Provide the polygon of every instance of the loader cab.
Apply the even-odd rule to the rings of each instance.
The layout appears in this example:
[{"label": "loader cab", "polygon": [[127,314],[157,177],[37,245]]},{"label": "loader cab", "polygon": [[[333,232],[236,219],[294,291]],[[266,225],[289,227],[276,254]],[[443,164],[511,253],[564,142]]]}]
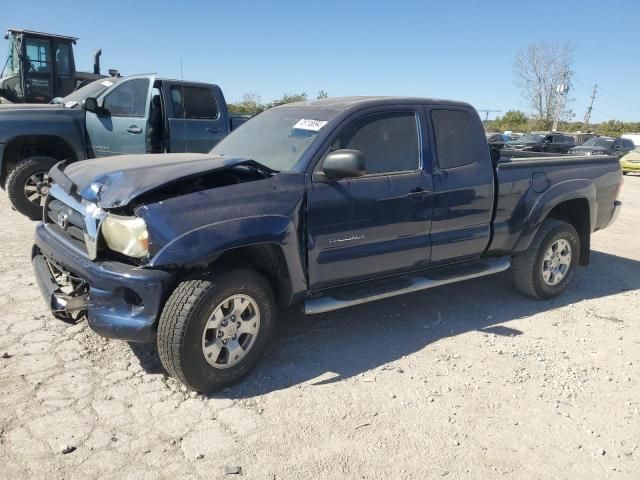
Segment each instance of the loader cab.
[{"label": "loader cab", "polygon": [[9,29],[4,37],[8,42],[8,48],[7,57],[0,76],[0,95],[11,102],[18,103],[48,103],[52,98],[65,96],[76,89],[76,72],[73,53],[73,44],[78,40],[74,37],[63,36],[23,30]]}]

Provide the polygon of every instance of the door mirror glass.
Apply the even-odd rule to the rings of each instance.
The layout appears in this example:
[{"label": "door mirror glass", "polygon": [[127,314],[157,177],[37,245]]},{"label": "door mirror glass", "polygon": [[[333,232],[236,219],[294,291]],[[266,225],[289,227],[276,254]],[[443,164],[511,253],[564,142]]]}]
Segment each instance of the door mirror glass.
[{"label": "door mirror glass", "polygon": [[352,178],[361,176],[366,173],[366,164],[363,152],[351,149],[342,149],[331,152],[324,159],[322,170],[326,177],[330,179]]},{"label": "door mirror glass", "polygon": [[84,100],[84,105],[83,105],[85,110],[94,113],[98,113],[98,104],[96,99],[92,97],[89,97]]}]

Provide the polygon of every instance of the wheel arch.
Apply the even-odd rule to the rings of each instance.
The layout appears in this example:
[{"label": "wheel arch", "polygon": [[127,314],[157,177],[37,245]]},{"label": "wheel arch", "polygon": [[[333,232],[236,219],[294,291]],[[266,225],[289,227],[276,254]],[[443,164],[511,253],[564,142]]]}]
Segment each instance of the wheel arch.
[{"label": "wheel arch", "polygon": [[270,282],[280,301],[288,305],[300,298],[306,292],[307,282],[302,248],[295,226],[289,218],[284,216],[249,217],[216,223],[186,233],[178,237],[158,251],[149,263],[149,267],[158,268],[177,268],[185,272],[198,270],[216,269],[230,265],[250,267],[264,274]]},{"label": "wheel arch", "polygon": [[27,158],[35,156],[44,156],[53,158],[57,160],[68,160],[75,161],[79,159],[76,151],[68,141],[57,135],[22,135],[13,138],[4,145],[4,150],[0,159],[0,182],[3,186],[10,171],[21,161]]},{"label": "wheel arch", "polygon": [[547,190],[536,200],[527,217],[525,231],[514,248],[514,252],[519,252],[527,249],[543,222],[548,218],[552,218],[565,221],[573,226],[579,234],[580,244],[580,266],[588,265],[590,257],[590,235],[596,226],[597,212],[596,189],[592,181],[584,179],[575,179],[558,183]]}]

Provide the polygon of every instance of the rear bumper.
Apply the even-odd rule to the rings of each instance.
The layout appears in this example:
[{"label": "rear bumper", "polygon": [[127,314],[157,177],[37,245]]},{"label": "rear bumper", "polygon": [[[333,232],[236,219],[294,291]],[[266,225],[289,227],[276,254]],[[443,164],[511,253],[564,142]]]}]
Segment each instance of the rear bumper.
[{"label": "rear bumper", "polygon": [[610,219],[606,226],[608,227],[609,226],[614,223],[618,216],[620,212],[622,206],[622,202],[618,201],[614,201],[614,206],[611,218]]},{"label": "rear bumper", "polygon": [[46,261],[51,261],[86,282],[89,286],[88,295],[85,299],[78,299],[73,308],[80,309],[85,304],[89,324],[92,329],[102,336],[136,342],[153,342],[155,338],[157,321],[161,310],[163,299],[173,285],[175,274],[161,270],[147,269],[113,261],[96,262],[82,256],[72,250],[51,234],[43,224],[39,224],[36,229],[35,242],[32,252],[32,262],[37,281],[43,296],[50,308],[54,311],[58,301],[59,287],[49,269]]}]

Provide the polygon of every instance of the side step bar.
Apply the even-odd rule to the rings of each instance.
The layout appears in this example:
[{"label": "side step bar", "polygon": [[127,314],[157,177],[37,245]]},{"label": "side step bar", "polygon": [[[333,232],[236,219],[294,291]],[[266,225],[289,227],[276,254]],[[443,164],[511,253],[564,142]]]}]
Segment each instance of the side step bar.
[{"label": "side step bar", "polygon": [[346,287],[328,292],[320,296],[309,298],[305,303],[305,314],[318,314],[349,307],[404,294],[409,293],[497,273],[507,270],[510,266],[510,260],[506,257],[489,259],[434,270],[418,275],[388,279],[386,281],[366,283],[352,287]]}]

